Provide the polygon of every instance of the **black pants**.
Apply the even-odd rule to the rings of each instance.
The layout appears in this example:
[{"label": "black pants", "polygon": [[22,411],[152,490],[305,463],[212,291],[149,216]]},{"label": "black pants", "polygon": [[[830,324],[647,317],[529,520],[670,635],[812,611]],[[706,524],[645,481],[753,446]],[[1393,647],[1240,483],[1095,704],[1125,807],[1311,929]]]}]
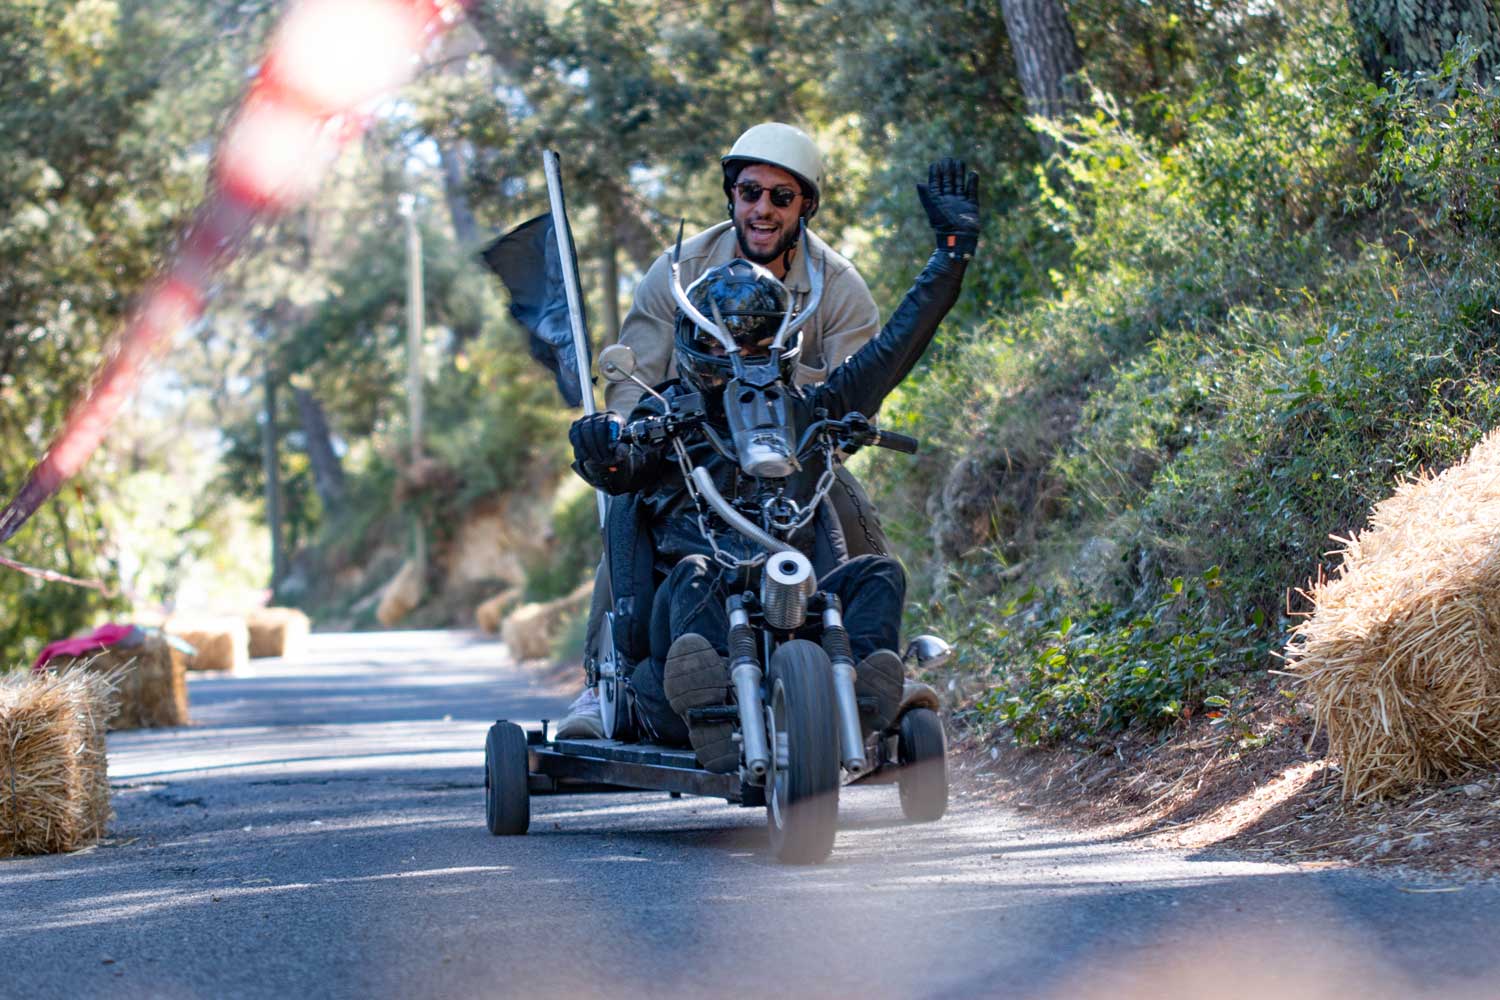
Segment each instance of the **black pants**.
[{"label": "black pants", "polygon": [[[690,632],[704,636],[722,655],[727,655],[728,619],[720,567],[707,556],[686,556],[676,565],[654,597],[650,629],[651,657],[637,665],[631,676],[638,711],[658,742],[686,746],[688,733],[685,722],[669,706],[661,683],[667,654],[673,639]],[[846,561],[820,580],[818,589],[838,595],[842,604],[844,621],[856,662],[879,648],[898,651],[899,629],[905,594],[905,573],[894,558],[865,554]]]},{"label": "black pants", "polygon": [[[870,554],[888,556],[890,547],[874,505],[865,489],[843,463],[835,467],[835,483],[828,494],[837,515],[848,553],[852,557]],[[597,657],[600,631],[603,627],[605,613],[609,605],[610,583],[606,565],[602,559],[597,570],[588,619],[584,653],[585,659]]]}]

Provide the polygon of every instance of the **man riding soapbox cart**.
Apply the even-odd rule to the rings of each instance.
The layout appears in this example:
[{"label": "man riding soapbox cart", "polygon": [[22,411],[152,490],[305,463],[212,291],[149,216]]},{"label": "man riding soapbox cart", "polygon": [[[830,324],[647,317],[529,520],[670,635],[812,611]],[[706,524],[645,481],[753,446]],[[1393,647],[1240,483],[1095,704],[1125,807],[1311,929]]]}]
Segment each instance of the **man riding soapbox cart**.
[{"label": "man riding soapbox cart", "polygon": [[[910,371],[958,294],[967,255],[936,252],[885,328],[816,387],[792,383],[802,326],[813,313],[822,289],[821,269],[811,270],[810,295],[799,311],[770,272],[741,259],[707,273],[685,292],[674,257],[672,291],[680,312],[675,340],[679,380],[653,389],[637,377],[631,348],[619,344],[602,351],[597,366],[607,380],[636,382],[647,394],[628,424],[608,413],[587,416],[574,425],[575,471],[611,496],[604,544],[611,595],[597,655],[585,662],[601,708],[605,739],[551,739],[547,730],[497,721],[486,740],[486,820],[492,834],[525,834],[530,823],[529,795],[645,789],[719,797],[742,806],[766,806],[772,854],[785,863],[814,863],[829,856],[837,827],[839,789],[843,783],[896,783],[904,815],[920,822],[940,819],[948,803],[944,734],[933,689],[903,679],[908,669],[933,670],[948,662],[953,650],[935,636],[921,636],[895,655],[906,578],[894,560],[879,556],[847,557],[828,495],[839,458],[865,446],[914,453],[917,440],[879,429],[866,417]],[[962,164],[953,164],[948,186],[965,195]]]}]

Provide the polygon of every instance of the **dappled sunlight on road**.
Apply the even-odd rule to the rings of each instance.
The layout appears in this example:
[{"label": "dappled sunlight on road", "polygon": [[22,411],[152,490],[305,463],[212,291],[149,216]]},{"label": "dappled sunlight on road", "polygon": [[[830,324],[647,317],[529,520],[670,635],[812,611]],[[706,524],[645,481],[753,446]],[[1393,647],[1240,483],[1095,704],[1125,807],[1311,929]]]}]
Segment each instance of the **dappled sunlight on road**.
[{"label": "dappled sunlight on road", "polygon": [[[327,643],[329,649],[365,649],[366,662],[258,665],[261,676],[193,680],[193,694],[231,682],[241,688],[234,701],[207,701],[194,728],[112,734],[110,743],[116,819],[109,839],[88,854],[22,859],[0,866],[0,891],[25,896],[26,906],[0,906],[0,949],[85,957],[82,968],[129,954],[137,995],[176,997],[293,992],[311,971],[359,996],[564,995],[630,997],[741,995],[750,967],[766,987],[794,995],[1075,997],[1276,996],[1281,1000],[1328,995],[1350,968],[1376,969],[1367,996],[1438,995],[1423,969],[1442,963],[1444,996],[1482,982],[1500,893],[1494,886],[1431,895],[1353,873],[1303,870],[1202,853],[1147,852],[1131,839],[1105,839],[1050,827],[1039,814],[1002,811],[959,789],[943,822],[915,825],[903,819],[896,787],[855,785],[842,789],[838,841],[826,864],[788,868],[770,858],[763,809],[647,792],[533,797],[530,835],[495,838],[484,827],[482,748],[487,718],[539,706],[533,717],[562,707],[533,692],[529,680],[459,634],[426,634],[402,640],[449,664],[438,696],[476,716],[446,720],[427,708],[434,692],[391,646]],[[368,719],[322,685],[365,673],[387,697]],[[320,718],[311,724],[276,704],[290,682],[302,687]],[[237,720],[241,697],[265,715],[254,725]]]}]

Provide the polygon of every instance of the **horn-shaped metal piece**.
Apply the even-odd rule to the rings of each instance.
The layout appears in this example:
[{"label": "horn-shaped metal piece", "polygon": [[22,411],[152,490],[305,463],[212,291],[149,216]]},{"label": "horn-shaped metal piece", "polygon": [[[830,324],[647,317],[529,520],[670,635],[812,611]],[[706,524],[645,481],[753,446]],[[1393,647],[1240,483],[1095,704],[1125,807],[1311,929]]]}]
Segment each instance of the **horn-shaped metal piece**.
[{"label": "horn-shaped metal piece", "polygon": [[[737,377],[743,374],[745,365],[743,359],[743,348],[736,343],[733,349],[728,355],[734,372]],[[724,319],[717,302],[711,296],[709,302],[713,315],[713,320],[718,329],[727,331],[728,325]]]},{"label": "horn-shaped metal piece", "polygon": [[806,228],[806,220],[799,220],[801,251],[807,263],[811,287],[810,296],[794,320],[790,301],[781,326],[772,345],[772,350],[778,352],[783,349],[788,338],[810,319],[820,302],[824,286],[824,269],[827,261],[819,259],[817,269],[813,268]]},{"label": "horn-shaped metal piece", "polygon": [[689,319],[702,330],[715,337],[729,354],[737,353],[739,347],[724,330],[706,317],[691,303],[682,287],[680,279],[680,255],[682,239],[682,224],[680,223],[678,240],[674,250],[671,265],[671,290],[675,301]]}]

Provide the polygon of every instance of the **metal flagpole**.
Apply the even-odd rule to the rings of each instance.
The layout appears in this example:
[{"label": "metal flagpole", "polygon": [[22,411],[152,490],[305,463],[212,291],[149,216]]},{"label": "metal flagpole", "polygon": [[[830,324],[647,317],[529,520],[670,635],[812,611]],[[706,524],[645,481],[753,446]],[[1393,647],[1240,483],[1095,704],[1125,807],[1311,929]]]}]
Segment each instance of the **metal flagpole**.
[{"label": "metal flagpole", "polygon": [[[583,321],[582,300],[565,211],[560,170],[560,157],[555,151],[543,151],[544,170],[548,188],[551,214],[565,290],[575,354],[582,406],[585,416],[596,412],[589,369],[589,347]],[[610,580],[610,593],[606,594],[605,611],[599,620],[592,675],[599,702],[600,719],[605,739],[613,738],[625,729],[630,712],[625,682],[618,672],[619,658],[613,642],[613,600],[607,541],[606,537],[602,567],[603,579]],[[607,507],[604,491],[595,488],[601,534],[607,530]],[[587,657],[590,641],[585,639],[585,652]],[[598,594],[593,603],[598,606]]]},{"label": "metal flagpole", "polygon": [[[584,415],[593,415],[596,411],[589,369],[587,335],[583,325],[582,302],[578,276],[574,264],[564,204],[558,152],[546,149],[543,153],[544,170],[548,189],[551,214],[565,289]],[[605,524],[606,502],[604,491],[595,489],[601,527]]]}]

